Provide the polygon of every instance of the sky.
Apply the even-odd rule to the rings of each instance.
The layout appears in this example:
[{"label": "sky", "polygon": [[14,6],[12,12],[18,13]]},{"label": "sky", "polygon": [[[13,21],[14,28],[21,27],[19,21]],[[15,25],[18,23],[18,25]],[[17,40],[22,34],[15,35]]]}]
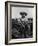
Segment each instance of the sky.
[{"label": "sky", "polygon": [[20,12],[26,12],[27,14],[26,18],[33,18],[35,8],[34,10],[34,8],[22,7],[12,7],[12,13],[11,11],[12,15],[11,13],[13,19],[14,18],[21,18]]}]

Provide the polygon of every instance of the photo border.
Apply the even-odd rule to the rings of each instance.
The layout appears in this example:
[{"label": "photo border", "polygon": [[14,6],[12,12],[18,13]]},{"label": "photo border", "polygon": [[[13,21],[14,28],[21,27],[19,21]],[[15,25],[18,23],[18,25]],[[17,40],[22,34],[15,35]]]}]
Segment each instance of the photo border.
[{"label": "photo border", "polygon": [[[10,1],[6,1],[5,4],[5,44],[7,45],[16,44],[20,44],[31,43],[36,43],[37,41],[37,3],[27,2],[18,2]],[[26,4],[31,4],[36,5],[36,41],[29,42],[25,42],[13,43],[8,43],[8,3],[15,3]],[[7,22],[7,27],[6,25]],[[10,6],[11,8],[11,5]],[[7,20],[6,21],[6,19],[7,19]],[[6,31],[7,31],[7,32],[6,33]]]}]

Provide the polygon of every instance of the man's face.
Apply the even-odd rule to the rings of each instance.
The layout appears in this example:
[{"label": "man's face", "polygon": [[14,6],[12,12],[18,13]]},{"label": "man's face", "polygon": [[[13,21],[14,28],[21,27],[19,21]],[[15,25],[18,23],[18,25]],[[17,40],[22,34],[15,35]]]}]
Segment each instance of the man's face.
[{"label": "man's face", "polygon": [[23,15],[22,18],[23,20],[25,17],[25,15]]}]

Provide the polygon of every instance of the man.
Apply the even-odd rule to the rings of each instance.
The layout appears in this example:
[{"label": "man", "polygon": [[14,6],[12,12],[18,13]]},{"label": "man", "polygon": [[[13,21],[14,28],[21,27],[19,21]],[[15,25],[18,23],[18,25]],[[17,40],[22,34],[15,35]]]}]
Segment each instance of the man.
[{"label": "man", "polygon": [[28,29],[28,27],[26,21],[28,21],[27,17],[26,19],[27,13],[25,12],[20,12],[21,17],[20,20],[21,24],[20,28],[19,32],[20,30],[22,37],[21,35],[22,38],[26,37],[26,32]]}]

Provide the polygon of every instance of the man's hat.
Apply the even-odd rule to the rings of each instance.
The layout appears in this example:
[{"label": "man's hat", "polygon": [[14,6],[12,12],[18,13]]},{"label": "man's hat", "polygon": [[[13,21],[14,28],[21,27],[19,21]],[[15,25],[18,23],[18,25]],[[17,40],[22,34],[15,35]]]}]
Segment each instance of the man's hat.
[{"label": "man's hat", "polygon": [[23,15],[27,16],[27,13],[25,12],[20,12],[20,15],[25,16]]}]

